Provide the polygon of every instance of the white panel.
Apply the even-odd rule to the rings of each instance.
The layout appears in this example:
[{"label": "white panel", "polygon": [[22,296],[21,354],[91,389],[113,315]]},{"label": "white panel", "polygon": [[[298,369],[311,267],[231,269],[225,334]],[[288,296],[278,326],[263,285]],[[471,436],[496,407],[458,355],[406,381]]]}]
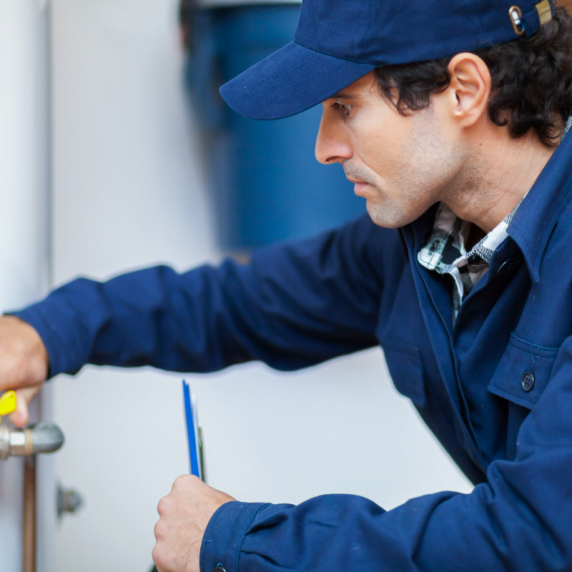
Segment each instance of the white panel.
[{"label": "white panel", "polygon": [[22,508],[21,500],[22,492],[22,475],[23,467],[21,459],[11,459],[0,464],[0,552],[2,560],[2,564],[7,572],[16,572],[21,569],[21,542]]},{"label": "white panel", "polygon": [[47,222],[48,157],[47,153],[48,133],[48,115],[47,64],[46,11],[37,0],[1,0],[0,5],[0,77],[3,85],[0,91],[0,270],[0,306],[20,305],[38,297],[47,284],[48,257]]},{"label": "white panel", "polygon": [[[38,0],[0,0],[0,278],[0,309],[13,308],[35,300],[47,290],[49,265],[48,212],[49,171],[48,140],[48,49],[47,34],[48,12],[46,3]],[[2,572],[17,572],[21,567],[21,500],[22,460],[12,459],[0,464],[0,551]],[[54,494],[50,483],[50,471],[42,468],[39,486],[41,498],[51,503],[52,511],[40,507],[40,572],[50,571],[50,549],[54,543],[48,538],[53,532],[55,520],[53,506]],[[40,408],[36,406],[36,416]]]}]

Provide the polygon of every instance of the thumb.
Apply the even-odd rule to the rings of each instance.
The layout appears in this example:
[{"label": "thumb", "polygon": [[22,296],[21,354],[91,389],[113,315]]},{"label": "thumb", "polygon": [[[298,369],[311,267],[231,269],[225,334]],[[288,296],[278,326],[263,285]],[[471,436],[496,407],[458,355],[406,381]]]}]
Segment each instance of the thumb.
[{"label": "thumb", "polygon": [[17,402],[17,409],[9,417],[10,421],[17,427],[23,427],[29,422],[29,415],[28,406],[40,389],[42,384],[16,390]]}]

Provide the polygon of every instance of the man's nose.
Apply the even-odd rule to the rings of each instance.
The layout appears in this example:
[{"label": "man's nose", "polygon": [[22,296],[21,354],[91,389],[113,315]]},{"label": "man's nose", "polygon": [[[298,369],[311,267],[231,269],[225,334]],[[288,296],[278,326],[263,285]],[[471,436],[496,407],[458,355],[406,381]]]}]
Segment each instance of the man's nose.
[{"label": "man's nose", "polygon": [[350,146],[344,139],[340,129],[331,118],[327,117],[325,112],[323,112],[316,143],[315,152],[316,159],[323,164],[342,163],[352,157],[352,150]]}]

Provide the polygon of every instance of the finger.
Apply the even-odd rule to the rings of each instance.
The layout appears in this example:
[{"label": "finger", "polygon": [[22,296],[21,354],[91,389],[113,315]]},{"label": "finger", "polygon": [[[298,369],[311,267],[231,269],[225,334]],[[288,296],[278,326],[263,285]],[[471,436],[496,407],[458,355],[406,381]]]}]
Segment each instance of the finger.
[{"label": "finger", "polygon": [[167,572],[164,543],[157,542],[154,547],[152,551],[152,559],[156,566],[158,572]]},{"label": "finger", "polygon": [[188,492],[194,490],[194,489],[209,488],[200,478],[194,475],[185,474],[177,477],[173,484],[172,488],[172,492],[181,491],[186,491]]},{"label": "finger", "polygon": [[159,502],[157,506],[157,511],[160,517],[162,517],[166,513],[168,509],[169,503],[168,497],[163,497]]},{"label": "finger", "polygon": [[17,409],[9,417],[10,421],[17,427],[23,427],[29,422],[29,415],[28,406],[32,400],[41,388],[41,384],[39,385],[16,390],[17,400]]}]

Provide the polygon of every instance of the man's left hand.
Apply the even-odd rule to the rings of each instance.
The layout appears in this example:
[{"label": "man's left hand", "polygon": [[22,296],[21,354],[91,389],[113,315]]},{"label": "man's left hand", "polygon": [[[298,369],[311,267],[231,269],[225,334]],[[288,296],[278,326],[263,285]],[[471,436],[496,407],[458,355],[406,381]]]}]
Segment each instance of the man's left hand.
[{"label": "man's left hand", "polygon": [[200,572],[200,566],[199,562],[201,546],[205,530],[211,517],[220,506],[236,499],[207,485],[195,476],[185,475],[180,477],[175,481],[170,494],[159,501],[158,508],[160,519],[155,527],[156,544],[151,554],[159,572]]}]

